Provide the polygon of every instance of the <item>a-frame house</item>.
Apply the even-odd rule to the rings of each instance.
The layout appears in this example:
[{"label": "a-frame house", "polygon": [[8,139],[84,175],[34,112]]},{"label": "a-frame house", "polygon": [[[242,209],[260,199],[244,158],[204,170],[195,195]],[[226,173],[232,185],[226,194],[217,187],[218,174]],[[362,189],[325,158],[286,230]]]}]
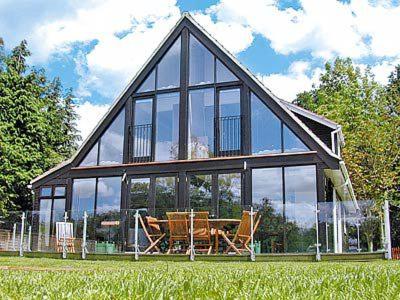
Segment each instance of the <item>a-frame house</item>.
[{"label": "a-frame house", "polygon": [[[188,14],[184,14],[172,30],[113,104],[110,109],[73,157],[31,181],[35,196],[34,210],[53,211],[52,222],[57,218],[56,210],[68,211],[72,219],[80,219],[83,211],[96,216],[111,214],[129,209],[141,209],[161,219],[169,211],[190,209],[205,210],[218,217],[236,217],[241,208],[252,206],[257,209],[270,211],[269,217],[280,216],[305,230],[310,222],[315,219],[315,205],[319,202],[329,202],[348,199],[355,200],[350,181],[339,152],[344,140],[338,124],[276,97],[210,35]],[[261,235],[264,252],[297,252],[307,250],[290,244],[291,234],[277,233]],[[129,233],[123,245],[129,245]]]}]

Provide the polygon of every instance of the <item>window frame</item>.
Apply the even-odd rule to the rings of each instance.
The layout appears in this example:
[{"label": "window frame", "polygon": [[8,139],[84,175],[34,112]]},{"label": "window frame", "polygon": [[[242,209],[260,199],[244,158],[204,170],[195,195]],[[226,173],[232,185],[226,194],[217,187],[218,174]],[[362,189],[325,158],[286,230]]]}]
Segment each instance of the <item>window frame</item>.
[{"label": "window frame", "polygon": [[[54,218],[54,204],[55,200],[60,199],[64,199],[64,212],[67,211],[67,185],[65,184],[57,184],[53,185],[47,185],[41,186],[39,190],[38,205],[38,210],[40,213],[40,209],[41,201],[44,200],[51,200],[50,221],[50,235],[54,232],[55,228],[55,224],[53,224]],[[61,196],[57,196],[55,195],[55,191],[56,187],[63,187],[65,190],[65,194]],[[41,190],[45,188],[50,188],[51,190],[51,195],[49,196],[41,196]]]}]

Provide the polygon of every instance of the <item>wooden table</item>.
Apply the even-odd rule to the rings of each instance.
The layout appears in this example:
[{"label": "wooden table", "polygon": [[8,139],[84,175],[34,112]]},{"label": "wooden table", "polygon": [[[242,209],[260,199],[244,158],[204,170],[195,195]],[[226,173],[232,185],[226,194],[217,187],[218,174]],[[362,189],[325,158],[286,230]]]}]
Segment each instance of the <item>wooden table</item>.
[{"label": "wooden table", "polygon": [[[218,253],[219,243],[219,230],[228,225],[237,225],[240,223],[241,219],[234,219],[223,218],[219,219],[208,219],[211,229],[214,229],[215,241],[215,253]],[[168,220],[158,219],[158,220],[153,222],[160,224],[160,225],[164,225],[168,224]]]}]

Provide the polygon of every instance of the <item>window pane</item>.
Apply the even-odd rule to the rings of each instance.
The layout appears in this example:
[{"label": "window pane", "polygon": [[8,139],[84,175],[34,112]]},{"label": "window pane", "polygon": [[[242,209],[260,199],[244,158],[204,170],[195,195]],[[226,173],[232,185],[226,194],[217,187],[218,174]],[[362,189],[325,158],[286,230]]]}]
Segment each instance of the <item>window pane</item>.
[{"label": "window pane", "polygon": [[43,197],[51,197],[52,193],[52,188],[50,187],[42,187],[41,189],[40,196]]},{"label": "window pane", "polygon": [[80,166],[93,166],[97,165],[98,155],[98,141],[92,148],[81,163],[80,162]]},{"label": "window pane", "polygon": [[283,134],[284,148],[284,152],[300,152],[309,151],[309,148],[291,131],[285,124],[283,127]]},{"label": "window pane", "polygon": [[220,91],[219,96],[219,104],[220,116],[219,120],[220,134],[219,141],[220,139],[220,151],[239,151],[241,144],[241,121],[240,98],[240,89],[233,89],[229,90],[224,90]]},{"label": "window pane", "polygon": [[176,199],[176,192],[175,185],[176,177],[157,177],[155,184],[155,216],[158,218],[166,218],[166,212],[174,211]]},{"label": "window pane", "polygon": [[263,169],[252,169],[252,204],[256,209],[260,211],[262,218],[255,237],[261,244],[261,252],[266,253],[280,253],[284,252],[284,232],[285,224],[283,210],[284,212],[283,199],[283,189],[282,168],[267,168]]},{"label": "window pane", "polygon": [[254,94],[252,92],[251,97],[251,115],[252,153],[256,155],[259,154],[278,153],[282,151],[281,140],[281,122],[277,116]]},{"label": "window pane", "polygon": [[148,208],[148,202],[150,183],[150,178],[134,178],[136,179],[131,179],[130,190],[129,208],[132,209],[143,209],[147,210]]},{"label": "window pane", "polygon": [[156,138],[155,157],[156,161],[160,161],[173,160],[178,158],[179,125],[179,93],[170,93],[168,94],[164,94],[158,95],[157,100],[156,125]]},{"label": "window pane", "polygon": [[62,199],[54,199],[53,210],[53,223],[60,222],[64,220],[65,206],[65,199],[61,198]]},{"label": "window pane", "polygon": [[140,159],[136,161],[149,161],[151,154],[151,148],[152,126],[152,115],[153,99],[142,99],[135,101],[134,124],[134,157]]},{"label": "window pane", "polygon": [[110,177],[106,178],[98,178],[96,213],[98,215],[114,213],[117,212],[118,214],[120,209],[121,195],[121,177]]},{"label": "window pane", "polygon": [[217,82],[221,82],[238,81],[238,78],[221,62],[217,59],[216,62],[216,80]]},{"label": "window pane", "polygon": [[231,173],[229,174],[219,174],[218,177],[219,204],[219,217],[224,218],[241,218],[242,213],[241,200],[241,173]]},{"label": "window pane", "polygon": [[189,133],[188,154],[189,159],[198,158],[208,158],[214,156],[214,89],[206,89],[204,90],[189,91],[189,112],[188,129]]},{"label": "window pane", "polygon": [[200,211],[213,211],[212,202],[212,175],[191,175],[190,178],[189,196],[190,208]]},{"label": "window pane", "polygon": [[64,186],[57,186],[59,187],[55,187],[55,191],[54,196],[65,196],[66,191],[66,187]]},{"label": "window pane", "polygon": [[125,110],[122,110],[116,118],[111,125],[105,132],[101,138],[100,145],[100,165],[107,165],[118,164],[122,163],[123,155],[124,130],[125,124]]},{"label": "window pane", "polygon": [[39,234],[40,238],[38,242],[44,242],[44,245],[38,245],[39,250],[42,246],[49,246],[50,242],[51,214],[52,199],[41,199],[40,202],[40,207],[39,224],[40,222],[39,229]]},{"label": "window pane", "polygon": [[155,72],[154,69],[141,85],[137,91],[137,93],[147,92],[150,91],[154,91],[155,89]]},{"label": "window pane", "polygon": [[77,220],[82,219],[84,211],[87,211],[88,214],[94,214],[95,197],[95,193],[96,179],[94,178],[90,178],[88,179],[75,179],[73,182],[73,189],[72,212],[72,219]]},{"label": "window pane", "polygon": [[214,57],[208,49],[204,46],[192,35],[190,35],[189,64],[189,85],[194,85],[212,83],[214,82]]},{"label": "window pane", "polygon": [[180,36],[164,56],[158,65],[157,80],[157,90],[170,88],[179,87],[180,83],[180,61],[181,45],[181,41]]}]

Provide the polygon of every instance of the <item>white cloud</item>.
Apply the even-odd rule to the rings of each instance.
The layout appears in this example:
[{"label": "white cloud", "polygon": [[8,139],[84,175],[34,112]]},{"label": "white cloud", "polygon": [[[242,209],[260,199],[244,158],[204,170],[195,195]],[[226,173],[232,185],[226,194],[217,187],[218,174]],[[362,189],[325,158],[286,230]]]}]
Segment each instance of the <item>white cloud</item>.
[{"label": "white cloud", "polygon": [[77,112],[79,119],[78,118],[77,129],[79,130],[83,140],[85,140],[108,110],[111,105],[104,104],[96,105],[98,104],[93,104],[87,101],[76,106],[75,111]]},{"label": "white cloud", "polygon": [[258,75],[259,79],[276,95],[282,99],[289,101],[294,100],[297,94],[306,90],[310,90],[313,84],[317,84],[320,73],[323,71],[319,68],[311,69],[311,64],[305,61],[296,61],[289,66],[288,73],[284,74]]}]

